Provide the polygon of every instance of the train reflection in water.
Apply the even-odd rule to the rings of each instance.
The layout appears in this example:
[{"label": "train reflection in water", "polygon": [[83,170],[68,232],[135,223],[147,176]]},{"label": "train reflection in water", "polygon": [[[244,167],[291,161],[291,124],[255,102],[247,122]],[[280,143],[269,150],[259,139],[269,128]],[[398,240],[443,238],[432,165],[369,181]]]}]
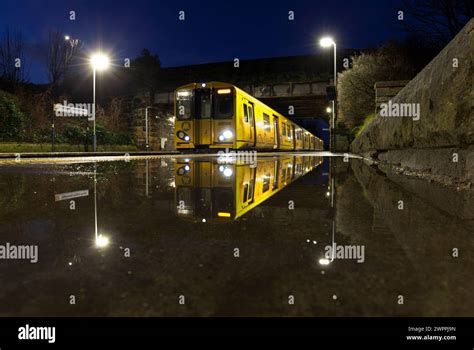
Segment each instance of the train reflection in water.
[{"label": "train reflection in water", "polygon": [[297,179],[303,176],[324,162],[322,157],[292,155],[275,158],[260,158],[256,161],[240,161],[232,160],[224,161],[216,159],[205,161],[177,161],[176,166],[175,180],[176,188],[175,196],[176,204],[176,215],[181,218],[196,222],[223,222],[235,220],[259,205]]}]

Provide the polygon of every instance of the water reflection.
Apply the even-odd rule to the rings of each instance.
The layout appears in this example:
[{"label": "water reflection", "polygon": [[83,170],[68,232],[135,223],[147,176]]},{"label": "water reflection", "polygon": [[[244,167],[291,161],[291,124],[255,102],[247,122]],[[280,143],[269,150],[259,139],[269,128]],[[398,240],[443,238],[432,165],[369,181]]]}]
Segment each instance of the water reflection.
[{"label": "water reflection", "polygon": [[[474,313],[472,272],[474,243],[473,230],[474,197],[472,191],[454,192],[426,183],[386,174],[357,160],[345,163],[340,159],[284,155],[277,158],[259,158],[255,166],[241,162],[220,162],[214,158],[172,159],[153,159],[82,164],[27,166],[0,166],[0,244],[38,244],[38,264],[0,260],[0,316],[410,316],[466,316]],[[339,254],[338,247],[361,247],[366,256],[359,260]],[[178,295],[186,295],[186,306],[178,304]],[[76,295],[77,305],[69,305],[69,295]],[[295,296],[295,305],[288,305],[288,295]],[[398,210],[397,202],[404,201],[404,210]],[[107,244],[107,249],[97,249],[97,237],[100,245]],[[404,305],[398,304],[398,295],[404,296]],[[240,256],[234,257],[234,248],[239,248]],[[226,225],[213,225],[209,222],[222,222]]]},{"label": "water reflection", "polygon": [[196,222],[223,222],[231,220],[236,220],[267,200],[293,182],[319,166],[323,161],[323,157],[305,156],[285,156],[276,158],[260,158],[257,162],[239,161],[234,160],[228,161],[222,161],[218,159],[208,160],[189,160],[177,161],[175,166],[176,202],[176,215],[180,218]]}]

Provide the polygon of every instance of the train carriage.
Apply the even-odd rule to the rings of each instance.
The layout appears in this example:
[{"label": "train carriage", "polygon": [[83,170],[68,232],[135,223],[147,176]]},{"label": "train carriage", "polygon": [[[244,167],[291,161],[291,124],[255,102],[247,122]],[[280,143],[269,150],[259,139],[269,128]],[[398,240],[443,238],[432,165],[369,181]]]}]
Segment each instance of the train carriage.
[{"label": "train carriage", "polygon": [[290,151],[294,150],[298,151],[323,150],[323,143],[320,139],[236,86],[231,84],[215,82],[207,83],[192,83],[179,87],[175,93],[175,146],[177,150],[196,149],[244,149]]}]

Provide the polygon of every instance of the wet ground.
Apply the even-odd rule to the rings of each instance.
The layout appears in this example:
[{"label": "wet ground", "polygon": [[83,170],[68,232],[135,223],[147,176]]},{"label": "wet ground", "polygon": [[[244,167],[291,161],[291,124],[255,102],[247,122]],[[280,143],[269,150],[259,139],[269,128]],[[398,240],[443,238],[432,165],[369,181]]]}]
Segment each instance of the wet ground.
[{"label": "wet ground", "polygon": [[473,282],[474,264],[474,198],[472,190],[457,191],[426,182],[384,173],[360,160],[316,155],[303,157],[287,155],[276,157],[261,157],[255,162],[228,160],[222,163],[211,157],[186,159],[173,157],[62,164],[0,163],[0,245],[33,245],[38,247],[38,261],[0,259],[0,316],[474,316]]}]

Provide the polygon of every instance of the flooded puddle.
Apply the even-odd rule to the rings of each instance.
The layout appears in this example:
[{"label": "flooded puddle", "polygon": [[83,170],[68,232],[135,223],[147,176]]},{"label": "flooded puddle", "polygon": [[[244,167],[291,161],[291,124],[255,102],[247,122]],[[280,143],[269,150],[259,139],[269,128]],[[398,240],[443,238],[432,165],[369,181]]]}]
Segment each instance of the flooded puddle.
[{"label": "flooded puddle", "polygon": [[466,316],[474,314],[473,287],[473,192],[456,192],[425,182],[387,175],[357,159],[346,161],[340,157],[307,156],[286,154],[274,157],[260,157],[254,161],[219,160],[215,157],[165,158],[74,164],[28,165],[14,164],[0,165],[0,279],[0,316]]}]

